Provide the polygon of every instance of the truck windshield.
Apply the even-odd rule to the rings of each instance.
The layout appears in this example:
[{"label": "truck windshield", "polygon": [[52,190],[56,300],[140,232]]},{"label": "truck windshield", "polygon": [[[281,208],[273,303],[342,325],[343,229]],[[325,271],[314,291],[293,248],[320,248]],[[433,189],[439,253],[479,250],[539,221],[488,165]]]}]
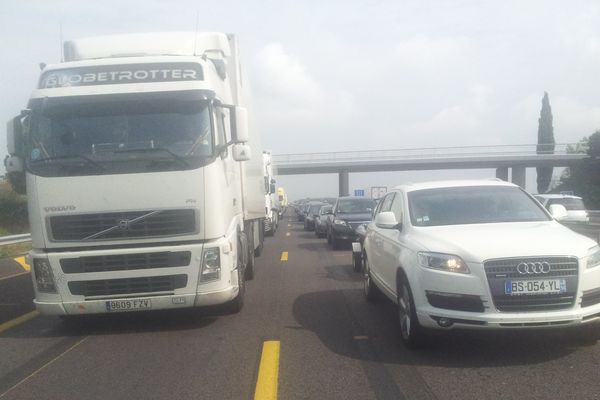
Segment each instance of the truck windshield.
[{"label": "truck windshield", "polygon": [[38,103],[34,104],[28,138],[27,161],[28,168],[32,173],[45,176],[83,175],[92,174],[142,172],[197,168],[211,158],[214,151],[208,100],[179,100],[161,97],[150,99],[141,98],[124,100],[86,101],[79,98],[77,102],[71,101]]}]

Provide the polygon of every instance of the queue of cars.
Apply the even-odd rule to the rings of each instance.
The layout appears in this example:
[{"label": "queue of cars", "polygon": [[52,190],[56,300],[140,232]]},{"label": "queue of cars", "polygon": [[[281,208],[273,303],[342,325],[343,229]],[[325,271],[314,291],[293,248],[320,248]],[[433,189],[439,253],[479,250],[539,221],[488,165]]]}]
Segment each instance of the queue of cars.
[{"label": "queue of cars", "polygon": [[[545,204],[514,184],[496,180],[434,182],[402,185],[388,192],[377,204],[371,199],[342,197],[328,210],[316,217],[326,216],[326,234],[333,247],[338,239],[353,240],[354,269],[362,272],[365,298],[368,302],[386,298],[396,305],[401,340],[409,349],[425,345],[431,330],[468,329],[519,329],[565,327],[586,325],[598,332],[597,324],[600,320],[600,248],[596,242],[569,229],[557,221],[568,217],[568,207],[559,203]],[[318,233],[325,231],[322,224]]]}]

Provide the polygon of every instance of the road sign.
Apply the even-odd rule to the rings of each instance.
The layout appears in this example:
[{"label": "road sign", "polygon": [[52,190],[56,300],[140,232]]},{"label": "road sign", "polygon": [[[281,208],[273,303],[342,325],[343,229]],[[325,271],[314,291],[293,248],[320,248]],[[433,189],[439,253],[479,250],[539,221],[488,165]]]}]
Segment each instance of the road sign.
[{"label": "road sign", "polygon": [[376,199],[382,198],[387,192],[387,187],[385,186],[379,186],[375,187],[371,187],[371,198]]}]

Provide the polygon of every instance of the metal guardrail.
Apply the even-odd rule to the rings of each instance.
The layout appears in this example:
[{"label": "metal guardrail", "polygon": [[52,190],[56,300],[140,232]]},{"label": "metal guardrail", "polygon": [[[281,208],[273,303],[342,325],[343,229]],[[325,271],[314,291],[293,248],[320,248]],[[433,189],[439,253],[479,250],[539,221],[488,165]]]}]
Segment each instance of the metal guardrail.
[{"label": "metal guardrail", "polygon": [[0,238],[0,246],[4,245],[8,245],[26,242],[31,241],[31,234],[27,233],[28,234],[20,234],[1,237]]},{"label": "metal guardrail", "polygon": [[553,155],[572,155],[570,149],[576,148],[577,143],[564,143],[555,145],[554,151],[545,151],[538,153],[536,144],[510,145],[475,146],[424,148],[415,148],[380,150],[347,151],[339,152],[300,153],[290,154],[272,154],[273,162],[282,165],[300,162],[322,162],[376,160],[406,160],[424,158],[454,158],[480,156],[529,156],[538,155],[542,156]]}]

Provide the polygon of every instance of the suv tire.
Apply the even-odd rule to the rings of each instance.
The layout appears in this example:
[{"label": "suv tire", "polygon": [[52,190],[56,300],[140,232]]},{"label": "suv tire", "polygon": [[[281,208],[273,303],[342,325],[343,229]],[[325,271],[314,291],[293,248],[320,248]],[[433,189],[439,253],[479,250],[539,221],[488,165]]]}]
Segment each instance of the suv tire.
[{"label": "suv tire", "polygon": [[425,333],[418,320],[415,307],[414,299],[407,279],[404,274],[399,273],[397,288],[397,311],[400,328],[400,336],[401,340],[406,347],[410,349],[416,349],[424,347],[426,343]]}]

